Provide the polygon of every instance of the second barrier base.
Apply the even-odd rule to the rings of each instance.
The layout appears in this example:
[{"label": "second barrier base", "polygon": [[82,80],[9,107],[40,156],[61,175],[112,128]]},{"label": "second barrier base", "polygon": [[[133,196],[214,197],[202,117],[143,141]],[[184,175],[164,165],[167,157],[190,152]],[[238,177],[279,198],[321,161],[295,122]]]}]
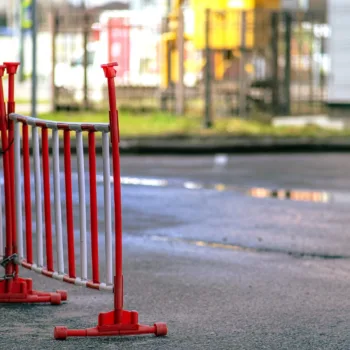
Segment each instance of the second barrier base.
[{"label": "second barrier base", "polygon": [[62,301],[67,301],[67,291],[58,290],[55,292],[46,292],[36,291],[32,289],[32,279],[17,278],[9,280],[0,280],[0,303],[50,303],[53,305],[60,305]]},{"label": "second barrier base", "polygon": [[157,336],[165,336],[167,333],[167,327],[165,323],[156,323],[152,326],[138,324],[138,311],[132,311],[122,310],[122,323],[115,323],[116,310],[99,314],[98,322],[98,326],[96,327],[84,329],[69,329],[63,326],[57,326],[54,330],[54,338],[57,340],[64,340],[68,337],[80,337],[103,336],[120,336],[148,334],[154,334]]}]

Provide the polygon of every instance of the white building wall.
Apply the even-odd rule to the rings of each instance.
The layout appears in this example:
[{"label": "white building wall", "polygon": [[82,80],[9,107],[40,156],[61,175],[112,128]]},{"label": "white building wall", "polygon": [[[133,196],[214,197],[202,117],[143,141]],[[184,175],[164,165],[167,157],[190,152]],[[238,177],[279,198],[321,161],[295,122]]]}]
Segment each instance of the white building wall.
[{"label": "white building wall", "polygon": [[328,85],[328,102],[333,103],[350,104],[350,34],[350,0],[328,0],[328,13],[329,23],[331,27],[331,34],[328,43],[328,50],[330,57],[330,71]]}]

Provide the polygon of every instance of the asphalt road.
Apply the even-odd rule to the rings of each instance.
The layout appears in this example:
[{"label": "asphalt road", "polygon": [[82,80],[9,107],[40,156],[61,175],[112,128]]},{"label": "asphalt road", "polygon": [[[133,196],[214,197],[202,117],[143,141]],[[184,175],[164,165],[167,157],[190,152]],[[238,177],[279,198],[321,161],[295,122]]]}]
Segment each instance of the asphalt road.
[{"label": "asphalt road", "polygon": [[[98,313],[111,310],[113,302],[112,295],[68,285],[22,270],[22,275],[32,277],[36,287],[43,290],[68,289],[70,301],[60,306],[16,305],[0,305],[0,349],[248,349],[350,349],[350,299],[350,247],[349,222],[350,166],[349,155],[271,155],[214,157],[122,157],[124,250],[125,308],[139,311],[141,322],[147,324],[162,321],[167,322],[170,331],[166,339],[150,336],[115,338],[70,338],[64,342],[53,340],[53,326],[66,325],[72,329],[96,326]],[[257,186],[272,189],[299,189],[327,192],[329,200],[323,202],[280,200],[273,198],[255,198],[248,195],[246,190]],[[103,198],[99,194],[100,218],[103,219]],[[102,186],[100,182],[98,190],[101,195]],[[103,221],[99,227],[103,232]]]}]

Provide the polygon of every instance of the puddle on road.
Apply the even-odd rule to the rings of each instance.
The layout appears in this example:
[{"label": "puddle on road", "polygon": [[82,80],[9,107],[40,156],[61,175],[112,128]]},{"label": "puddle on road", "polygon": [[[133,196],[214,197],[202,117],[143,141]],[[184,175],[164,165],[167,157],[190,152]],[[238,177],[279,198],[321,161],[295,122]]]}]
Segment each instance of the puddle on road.
[{"label": "puddle on road", "polygon": [[272,198],[280,200],[286,200],[323,203],[335,202],[340,203],[350,203],[350,194],[333,192],[290,189],[271,189],[259,187],[247,188],[219,183],[213,184],[200,183],[202,182],[168,180],[162,179],[155,179],[131,177],[122,177],[120,182],[124,185],[148,186],[157,187],[184,188],[190,190],[199,190],[203,189],[212,190],[220,192],[233,192],[242,193],[255,198]]},{"label": "puddle on road", "polygon": [[[253,187],[249,188],[220,183],[207,183],[191,181],[184,181],[172,179],[167,179],[135,177],[121,176],[121,183],[123,185],[169,188],[179,188],[191,190],[200,190],[204,189],[209,190],[213,190],[219,192],[233,192],[240,193],[257,198],[272,198],[280,200],[287,200],[307,202],[326,203],[350,203],[350,193],[331,191],[319,191],[295,189],[274,189],[259,187]],[[103,185],[103,174],[97,174],[97,184]],[[72,178],[77,178],[77,173],[72,172]],[[0,179],[0,186],[3,187],[3,179]],[[111,177],[111,182],[113,182],[113,177]]]}]

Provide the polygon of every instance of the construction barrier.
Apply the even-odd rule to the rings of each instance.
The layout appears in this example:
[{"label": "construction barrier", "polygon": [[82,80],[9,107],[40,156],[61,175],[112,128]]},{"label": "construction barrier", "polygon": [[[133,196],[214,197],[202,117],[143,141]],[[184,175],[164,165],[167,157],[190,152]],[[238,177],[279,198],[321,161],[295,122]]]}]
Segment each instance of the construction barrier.
[{"label": "construction barrier", "polygon": [[[6,225],[3,225],[2,210],[0,210],[0,254],[2,258],[0,263],[5,269],[5,275],[0,280],[0,302],[24,303],[47,302],[58,304],[67,299],[67,294],[64,290],[53,293],[38,292],[32,289],[32,280],[19,277],[19,265],[48,277],[80,286],[114,293],[114,310],[99,315],[97,327],[78,330],[71,330],[61,326],[55,328],[54,335],[55,339],[65,339],[70,336],[96,336],[129,335],[151,333],[160,336],[168,334],[166,323],[156,323],[152,326],[139,325],[137,312],[123,310],[122,236],[121,191],[119,149],[119,128],[115,89],[116,63],[102,65],[108,86],[110,112],[109,123],[80,123],[56,122],[23,116],[15,113],[14,89],[14,77],[19,63],[5,63],[0,68],[0,124],[2,143],[4,190],[4,202],[0,192],[0,207],[4,208]],[[8,100],[6,112],[2,79],[6,71],[8,75]],[[88,169],[85,173],[85,164],[84,141],[87,137],[88,148]],[[75,236],[74,219],[79,218],[79,240]],[[102,160],[96,155],[96,142],[100,142],[102,149]],[[103,196],[103,216],[99,218],[98,201]],[[98,160],[102,162],[103,174],[98,176],[96,169]],[[103,181],[103,195],[98,193],[98,184]],[[72,163],[76,159],[76,175],[72,170]],[[112,153],[112,177],[110,169],[110,153]],[[113,222],[115,227],[115,234],[113,237]],[[80,257],[77,265],[77,252]],[[77,188],[78,195],[72,189]],[[63,165],[59,160],[63,157]],[[103,229],[104,235],[100,234]]]}]

